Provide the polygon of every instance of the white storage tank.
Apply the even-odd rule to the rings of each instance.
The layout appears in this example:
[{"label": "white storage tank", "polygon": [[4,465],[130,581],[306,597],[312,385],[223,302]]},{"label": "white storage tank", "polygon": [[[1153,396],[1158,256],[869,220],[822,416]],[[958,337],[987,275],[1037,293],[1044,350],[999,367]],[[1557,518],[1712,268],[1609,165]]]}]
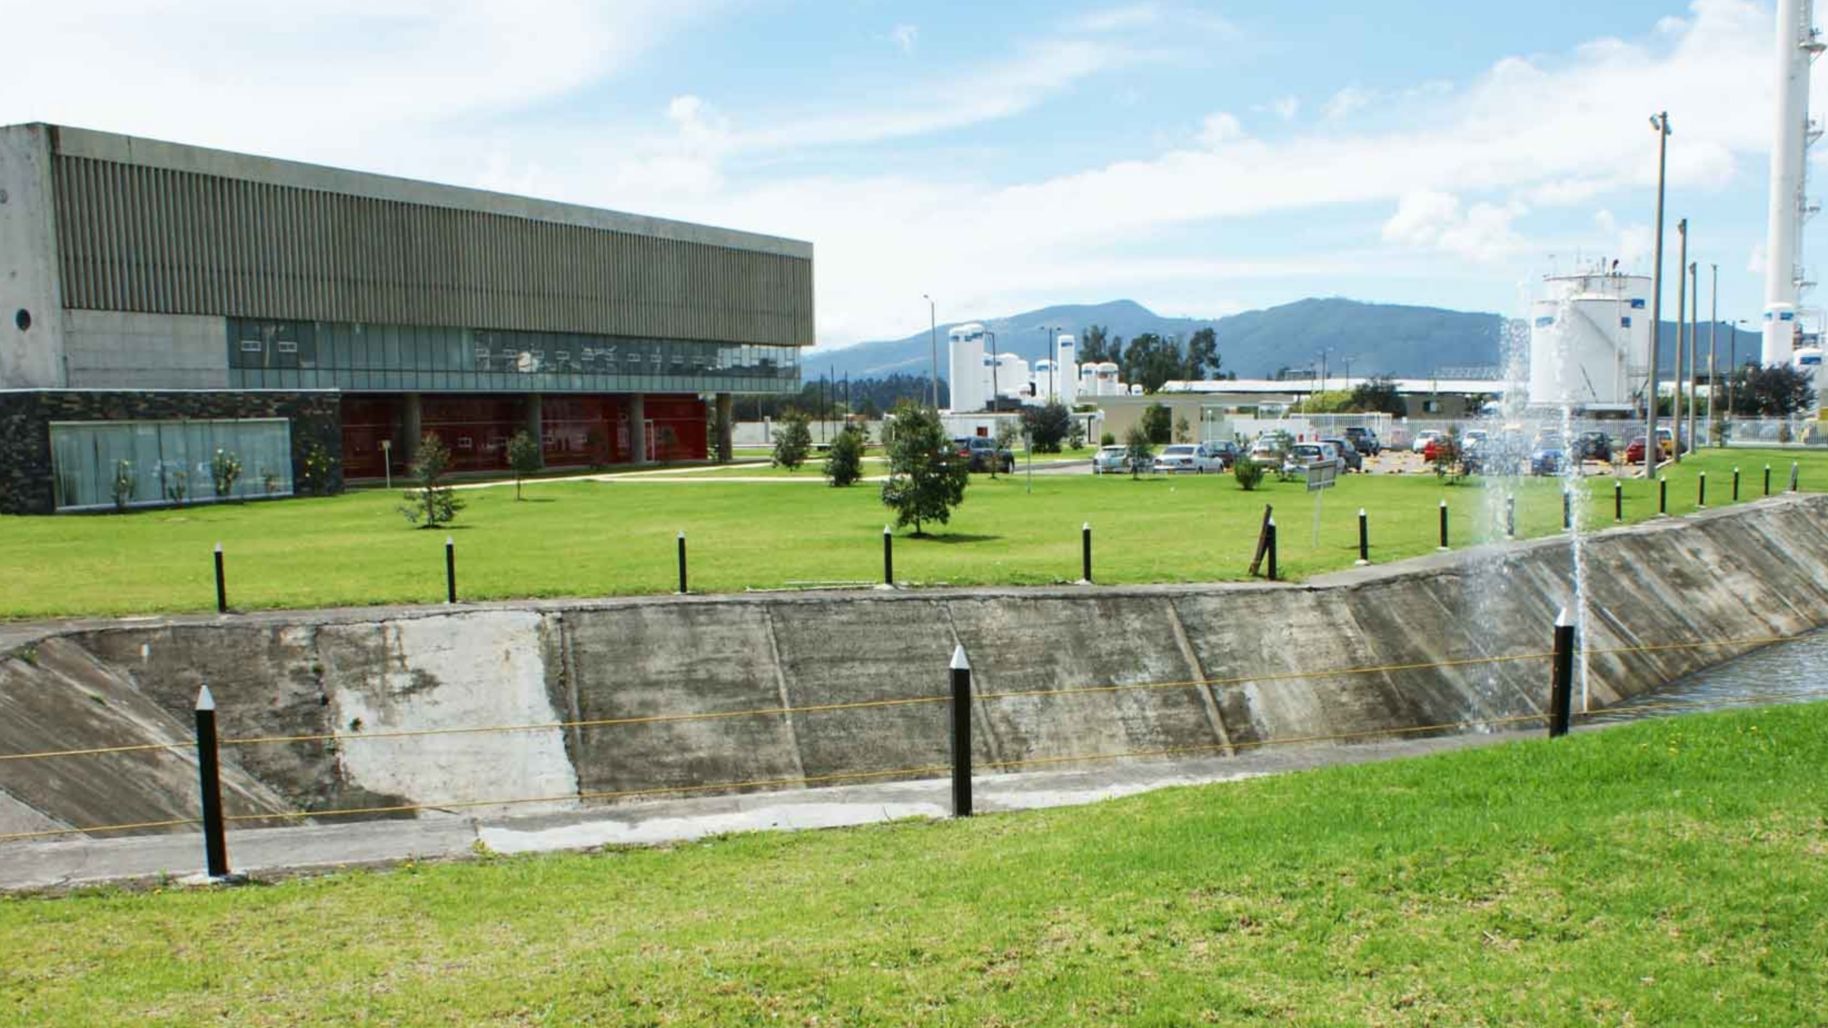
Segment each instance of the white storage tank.
[{"label": "white storage tank", "polygon": [[984,409],[988,399],[988,356],[985,348],[986,336],[983,324],[974,322],[959,325],[949,329],[949,369],[950,409],[959,412],[972,412]]},{"label": "white storage tank", "polygon": [[996,368],[995,387],[1000,398],[1018,398],[1025,395],[1030,385],[1031,371],[1029,361],[1007,352],[996,355]]},{"label": "white storage tank", "polygon": [[1102,362],[1095,365],[1096,394],[1101,396],[1122,395],[1119,379],[1120,369],[1118,365],[1112,362]]},{"label": "white storage tank", "polygon": [[1078,372],[1076,342],[1076,337],[1070,334],[1061,334],[1056,337],[1055,364],[1059,385],[1058,399],[1070,408],[1075,403],[1078,390]]},{"label": "white storage tank", "polygon": [[1650,277],[1595,270],[1591,273],[1545,277],[1543,291],[1531,308],[1528,397],[1531,405],[1548,406],[1571,405],[1588,411],[1631,411],[1647,380],[1651,325],[1647,306],[1652,284]]},{"label": "white storage tank", "polygon": [[1054,360],[1043,358],[1036,361],[1033,366],[1032,379],[1033,395],[1038,403],[1045,403],[1058,397],[1060,386],[1056,376]]}]

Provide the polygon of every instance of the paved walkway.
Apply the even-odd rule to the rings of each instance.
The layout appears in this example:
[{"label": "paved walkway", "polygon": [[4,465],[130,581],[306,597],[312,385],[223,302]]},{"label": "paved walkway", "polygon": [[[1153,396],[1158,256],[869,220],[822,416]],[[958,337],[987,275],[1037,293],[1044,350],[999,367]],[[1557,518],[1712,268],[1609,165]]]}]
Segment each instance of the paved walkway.
[{"label": "paved walkway", "polygon": [[[505,854],[682,841],[728,832],[825,828],[913,818],[942,818],[950,813],[950,781],[939,779],[632,803],[539,814],[426,814],[411,820],[379,820],[230,831],[227,841],[232,871],[257,876],[417,859],[462,859],[486,850]],[[1082,770],[981,776],[974,779],[974,804],[980,814],[1084,804],[1166,787],[1226,781],[1318,767],[1395,759],[1535,737],[1538,732],[1510,731],[1336,745],[1268,747],[1228,757],[1106,764]],[[47,890],[106,883],[192,878],[201,872],[203,856],[199,832],[0,843],[0,891]]]}]

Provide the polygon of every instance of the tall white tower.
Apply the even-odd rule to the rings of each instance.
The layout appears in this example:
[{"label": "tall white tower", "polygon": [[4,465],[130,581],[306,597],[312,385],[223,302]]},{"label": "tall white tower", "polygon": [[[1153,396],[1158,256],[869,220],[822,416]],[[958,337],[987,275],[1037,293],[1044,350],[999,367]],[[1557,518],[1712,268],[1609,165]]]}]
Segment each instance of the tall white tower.
[{"label": "tall white tower", "polygon": [[1771,155],[1762,362],[1766,365],[1790,365],[1797,340],[1799,293],[1805,284],[1800,255],[1802,224],[1810,210],[1805,191],[1806,149],[1821,133],[1809,119],[1808,100],[1811,61],[1822,49],[1812,25],[1812,0],[1778,0],[1776,42],[1776,118]]}]

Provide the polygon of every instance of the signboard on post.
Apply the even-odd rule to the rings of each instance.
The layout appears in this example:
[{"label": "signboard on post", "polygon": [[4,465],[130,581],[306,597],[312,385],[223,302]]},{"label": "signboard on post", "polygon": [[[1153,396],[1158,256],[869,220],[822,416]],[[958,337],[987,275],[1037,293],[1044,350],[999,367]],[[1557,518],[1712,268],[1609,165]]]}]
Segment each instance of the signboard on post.
[{"label": "signboard on post", "polygon": [[1337,461],[1319,461],[1305,466],[1307,489],[1315,498],[1312,540],[1315,547],[1319,546],[1322,503],[1323,492],[1335,485],[1338,468]]}]

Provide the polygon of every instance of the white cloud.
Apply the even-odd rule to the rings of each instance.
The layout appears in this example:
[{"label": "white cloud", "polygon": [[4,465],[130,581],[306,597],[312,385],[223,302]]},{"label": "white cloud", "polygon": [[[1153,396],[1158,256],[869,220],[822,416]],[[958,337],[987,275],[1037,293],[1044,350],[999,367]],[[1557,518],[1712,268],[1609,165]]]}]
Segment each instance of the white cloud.
[{"label": "white cloud", "polygon": [[1154,25],[1162,19],[1162,12],[1158,5],[1151,3],[1140,3],[1091,11],[1068,22],[1068,28],[1073,31],[1089,33],[1103,33],[1133,29]]},{"label": "white cloud", "polygon": [[1239,120],[1229,113],[1220,112],[1208,116],[1204,119],[1198,137],[1201,145],[1209,149],[1216,149],[1225,144],[1244,138],[1245,133]]},{"label": "white cloud", "polygon": [[890,38],[904,54],[913,54],[918,38],[918,26],[911,24],[904,23],[895,25],[890,32]]},{"label": "white cloud", "polygon": [[1287,95],[1274,100],[1268,105],[1269,110],[1285,121],[1292,120],[1298,114],[1300,107],[1300,100],[1295,95]]},{"label": "white cloud", "polygon": [[1492,261],[1517,252],[1523,240],[1512,228],[1512,221],[1526,212],[1520,204],[1502,206],[1478,202],[1464,209],[1458,196],[1431,190],[1418,190],[1402,195],[1395,213],[1384,225],[1381,233],[1384,240],[1401,246],[1435,250],[1481,262]]},{"label": "white cloud", "polygon": [[1324,103],[1321,109],[1322,117],[1331,120],[1337,120],[1345,118],[1367,107],[1371,101],[1372,95],[1369,91],[1356,85],[1349,85],[1339,90]]}]

